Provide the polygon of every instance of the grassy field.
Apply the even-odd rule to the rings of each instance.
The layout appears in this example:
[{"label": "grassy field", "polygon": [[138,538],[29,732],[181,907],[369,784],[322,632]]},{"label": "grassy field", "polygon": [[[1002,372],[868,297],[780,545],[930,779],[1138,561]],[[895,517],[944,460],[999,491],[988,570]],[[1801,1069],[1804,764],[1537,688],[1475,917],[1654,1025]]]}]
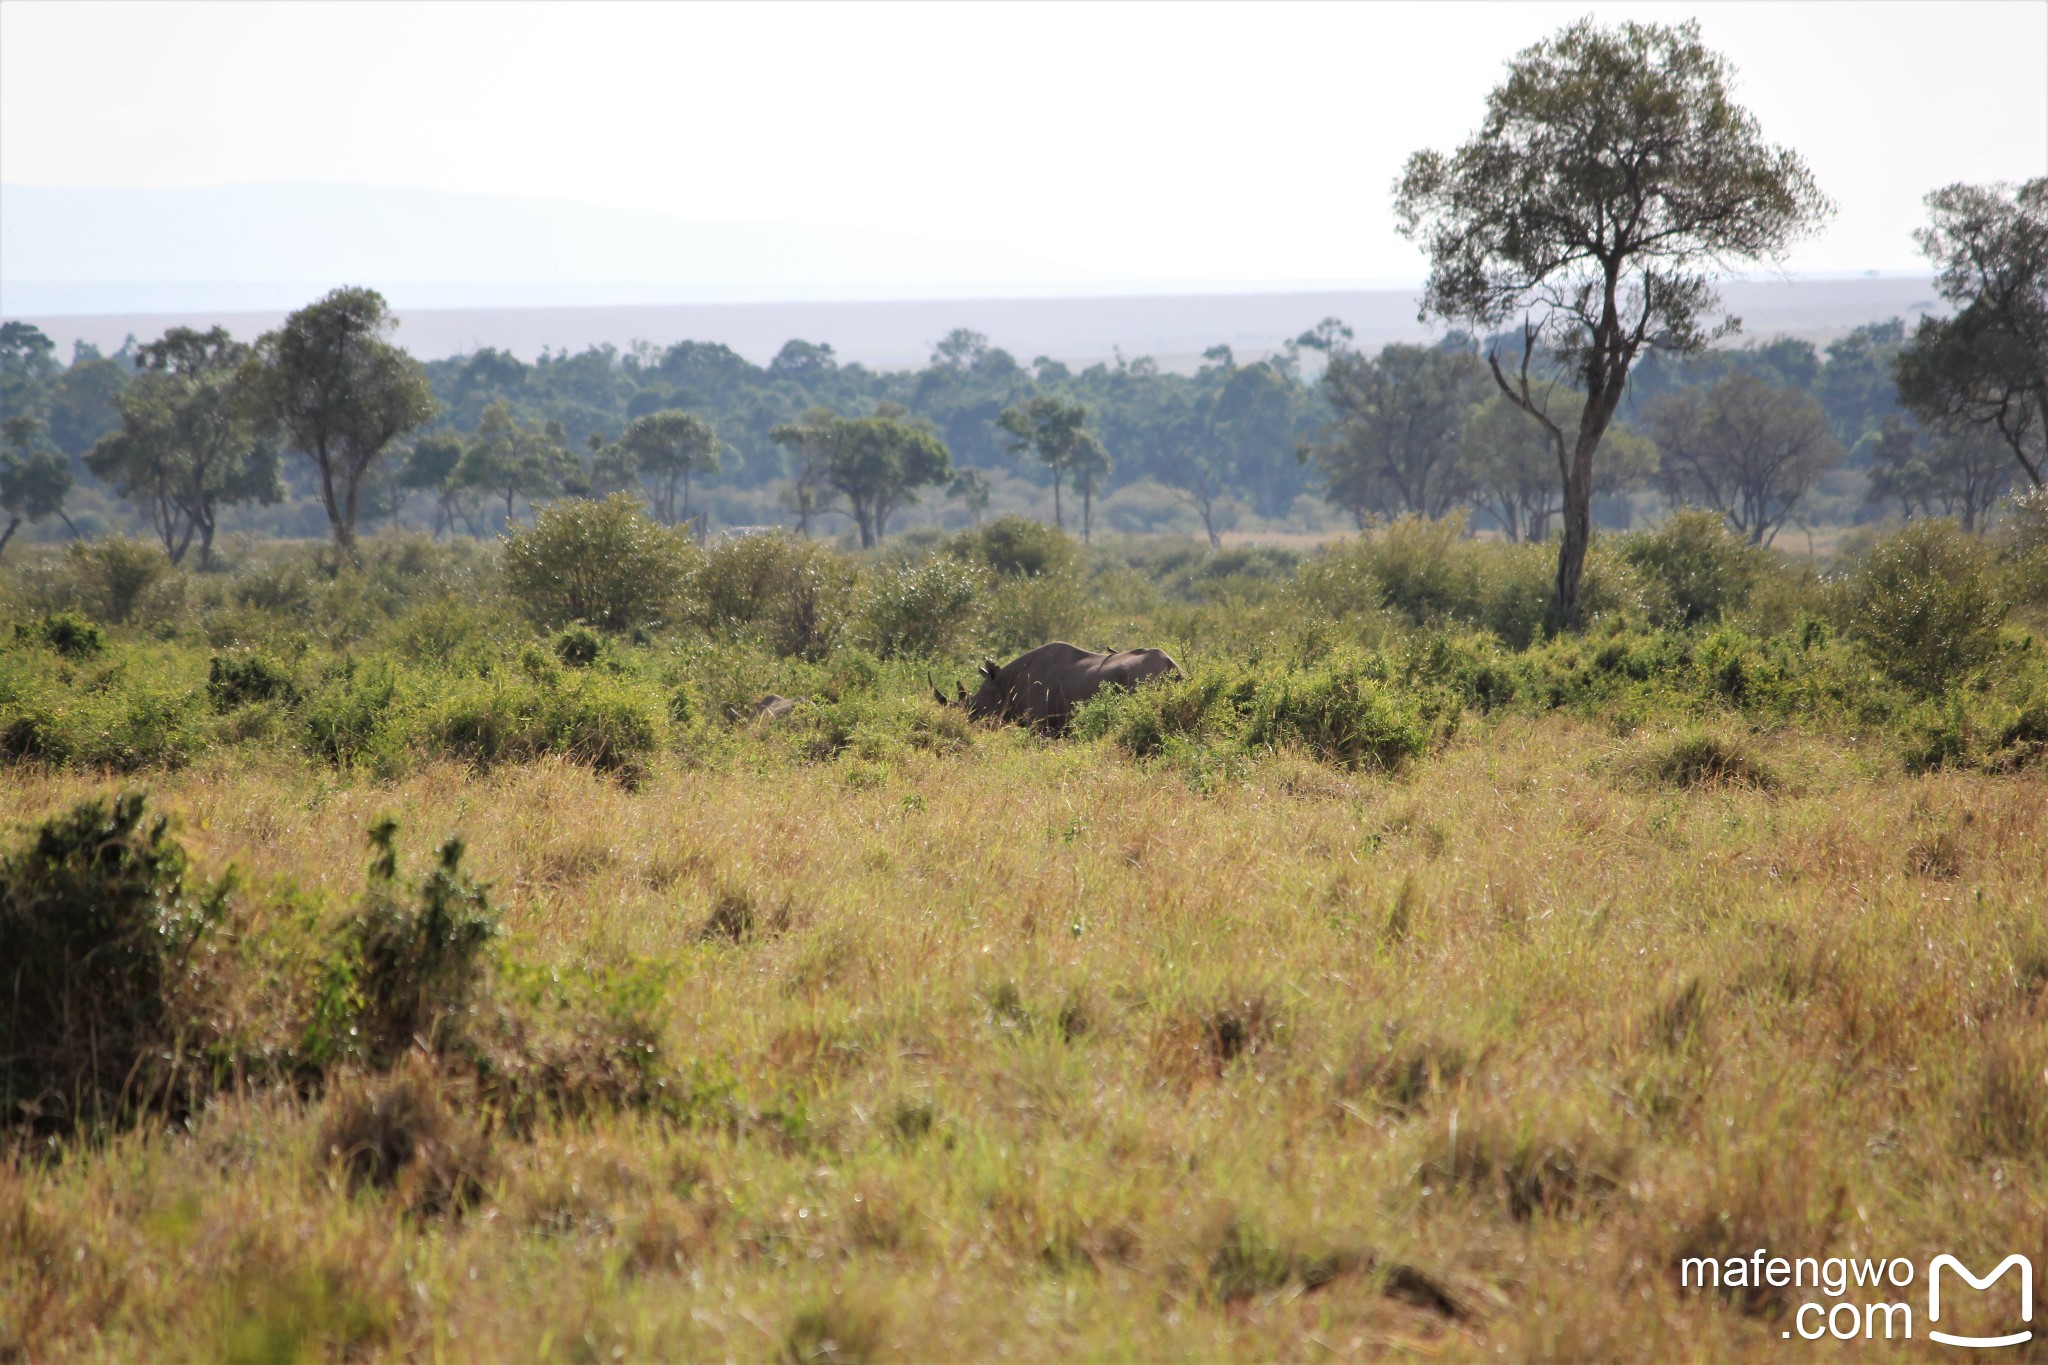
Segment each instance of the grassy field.
[{"label": "grassy field", "polygon": [[[2014,560],[1981,561],[2005,620],[1965,671],[1933,683],[1879,657],[1846,564],[1836,585],[1760,564],[1712,622],[1676,623],[1649,553],[1610,564],[1610,610],[1584,638],[1514,640],[1512,552],[1455,548],[1419,578],[1391,557],[1401,531],[1340,557],[1188,580],[1171,563],[1076,561],[1012,579],[992,554],[955,635],[926,652],[892,648],[888,564],[851,567],[843,634],[808,652],[771,607],[597,639],[520,621],[488,563],[446,557],[279,590],[281,560],[148,590],[123,624],[78,563],[17,570],[7,590],[22,633],[0,649],[7,933],[54,878],[29,841],[81,802],[141,789],[190,863],[144,897],[182,947],[133,1056],[82,1058],[68,1111],[9,1072],[10,1152],[0,1163],[0,1359],[1174,1358],[1714,1359],[1883,1351],[1882,1343],[1790,1340],[1802,1303],[1907,1301],[1925,1351],[1925,1290],[1697,1289],[1680,1284],[1685,1257],[1962,1258],[1980,1271],[2012,1251],[2048,1260],[2048,669]],[[1088,643],[1165,642],[1189,677],[1089,708],[1066,739],[970,725],[930,701],[924,677],[1047,619]],[[390,932],[494,924],[470,958],[394,959]],[[1949,1332],[2010,1330],[2010,1293],[1943,1303]],[[765,689],[811,698],[783,725],[727,720],[727,707]],[[719,599],[718,563],[691,564],[687,613]],[[102,804],[92,848],[143,848]]]}]

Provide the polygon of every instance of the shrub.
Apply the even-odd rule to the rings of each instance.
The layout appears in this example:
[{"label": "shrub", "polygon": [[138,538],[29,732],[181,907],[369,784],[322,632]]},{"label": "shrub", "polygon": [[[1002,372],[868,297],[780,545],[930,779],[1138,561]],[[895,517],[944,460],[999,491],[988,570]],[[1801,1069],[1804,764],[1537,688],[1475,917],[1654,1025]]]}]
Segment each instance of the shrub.
[{"label": "shrub", "polygon": [[602,639],[597,633],[586,626],[578,624],[569,627],[556,636],[553,646],[556,657],[568,666],[582,668],[595,663],[602,649]]},{"label": "shrub", "polygon": [[691,578],[692,613],[705,630],[728,634],[752,631],[780,655],[819,659],[829,654],[843,627],[854,589],[855,571],[850,562],[821,545],[780,535],[757,535],[728,542],[709,552]]},{"label": "shrub", "polygon": [[361,668],[350,658],[328,672],[319,689],[309,698],[303,711],[306,740],[313,751],[338,766],[347,767],[376,754],[386,740],[386,723],[391,717],[398,690],[398,674],[388,663],[380,662]]},{"label": "shrub", "polygon": [[670,613],[697,552],[683,535],[655,524],[633,497],[620,493],[600,502],[566,498],[541,511],[531,527],[520,527],[507,536],[503,552],[503,575],[512,595],[526,613],[545,629],[580,622],[613,633],[661,623]]},{"label": "shrub", "polygon": [[186,963],[222,911],[229,890],[226,881],[201,891],[187,886],[187,857],[161,817],[149,818],[141,793],[128,793],[109,803],[94,797],[43,823],[28,843],[0,858],[0,985],[8,1042],[0,1052],[0,1127],[21,1123],[38,1130],[61,1131],[86,1121],[120,1120],[180,1097],[178,1078],[164,1067],[187,990]]},{"label": "shrub", "polygon": [[1638,772],[1655,781],[1678,788],[1749,787],[1766,791],[1776,790],[1781,782],[1771,766],[1750,753],[1747,747],[1739,741],[1698,729],[1689,729],[1647,750],[1637,762]]},{"label": "shrub", "polygon": [[308,1037],[308,1053],[318,1061],[353,1052],[375,1066],[388,1066],[416,1044],[439,1049],[455,1036],[487,964],[482,952],[496,934],[496,919],[483,888],[461,871],[463,844],[457,837],[443,843],[436,868],[410,893],[400,884],[395,820],[385,816],[372,825],[368,836],[374,852],[366,891],[345,927],[342,955],[331,966]]},{"label": "shrub", "polygon": [[1089,615],[1089,595],[1070,573],[1053,573],[1032,577],[1012,577],[999,582],[988,599],[984,632],[989,646],[1004,651],[1020,650],[1081,634]]},{"label": "shrub", "polygon": [[319,1144],[326,1161],[342,1175],[351,1194],[364,1187],[396,1190],[408,1212],[428,1215],[458,1212],[480,1200],[490,1163],[486,1140],[444,1102],[441,1082],[425,1062],[417,1058],[391,1077],[350,1081],[329,1098]]},{"label": "shrub", "polygon": [[1657,528],[1621,538],[1621,557],[1649,577],[1668,600],[1668,617],[1676,624],[1687,626],[1717,619],[1744,606],[1758,573],[1760,553],[1728,530],[1723,516],[1710,510],[1688,508],[1678,511]]},{"label": "shrub", "polygon": [[1877,544],[1844,585],[1846,629],[1883,671],[1907,686],[1932,694],[1990,661],[1996,651],[2005,608],[1994,591],[1991,554],[1981,542],[1947,519],[1919,520]]},{"label": "shrub", "polygon": [[1078,550],[1073,538],[1055,526],[1016,515],[1007,515],[956,536],[952,544],[953,555],[967,562],[978,562],[1002,578],[1034,578],[1065,573],[1075,566]]},{"label": "shrub", "polygon": [[209,662],[209,674],[206,688],[208,697],[215,711],[225,713],[250,702],[277,700],[291,701],[297,698],[297,689],[289,674],[281,665],[259,654],[213,655]]},{"label": "shrub", "polygon": [[76,597],[97,619],[116,625],[162,613],[171,606],[183,587],[169,558],[161,548],[147,542],[125,537],[110,537],[93,543],[73,542],[67,549],[67,563]]},{"label": "shrub", "polygon": [[636,774],[642,761],[660,746],[661,732],[655,696],[603,675],[590,675],[561,684],[500,677],[450,683],[416,730],[412,741],[432,754],[484,767],[557,755],[604,772]]},{"label": "shrub", "polygon": [[75,612],[59,611],[38,621],[18,623],[14,630],[18,642],[42,645],[67,658],[80,661],[96,657],[103,652],[105,643],[104,633],[95,623]]},{"label": "shrub", "polygon": [[908,657],[935,658],[950,656],[974,625],[980,600],[987,585],[987,573],[980,568],[949,557],[933,557],[920,562],[877,571],[864,586],[858,614],[860,637],[883,658]]},{"label": "shrub", "polygon": [[1433,739],[1432,725],[1413,699],[1396,694],[1368,660],[1346,656],[1311,669],[1275,673],[1262,681],[1253,698],[1245,741],[1252,746],[1274,746],[1289,740],[1303,744],[1319,757],[1353,767],[1396,769],[1427,752]]}]

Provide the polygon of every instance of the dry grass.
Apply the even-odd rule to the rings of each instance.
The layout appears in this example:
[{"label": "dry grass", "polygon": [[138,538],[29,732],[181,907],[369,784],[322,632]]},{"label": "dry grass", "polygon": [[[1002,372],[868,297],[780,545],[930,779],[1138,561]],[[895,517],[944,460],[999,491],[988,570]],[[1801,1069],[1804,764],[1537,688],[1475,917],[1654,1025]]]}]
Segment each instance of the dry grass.
[{"label": "dry grass", "polygon": [[[2048,777],[1947,773],[1916,777],[1814,739],[1751,741],[1791,785],[1717,772],[1656,782],[1584,758],[1613,744],[1603,731],[1561,716],[1479,722],[1403,778],[1332,774],[1284,754],[1208,791],[1100,746],[982,735],[969,753],[659,769],[635,792],[568,764],[426,769],[388,786],[287,762],[208,761],[152,783],[200,871],[239,865],[246,896],[341,908],[362,886],[365,827],[390,811],[417,849],[458,831],[502,912],[508,958],[541,972],[652,972],[660,982],[663,1053],[717,1104],[653,1108],[591,1100],[480,1136],[471,1100],[408,1063],[390,1080],[220,1100],[184,1128],[0,1166],[0,1358],[886,1359],[1385,1356],[1719,1360],[1784,1351],[1782,1302],[1680,1291],[1677,1257],[1761,1246],[1819,1256],[2009,1247],[2048,1265],[2048,1058]],[[110,784],[16,768],[0,773],[0,805],[24,825]],[[558,1043],[561,1078],[604,1072],[571,1037]]]}]

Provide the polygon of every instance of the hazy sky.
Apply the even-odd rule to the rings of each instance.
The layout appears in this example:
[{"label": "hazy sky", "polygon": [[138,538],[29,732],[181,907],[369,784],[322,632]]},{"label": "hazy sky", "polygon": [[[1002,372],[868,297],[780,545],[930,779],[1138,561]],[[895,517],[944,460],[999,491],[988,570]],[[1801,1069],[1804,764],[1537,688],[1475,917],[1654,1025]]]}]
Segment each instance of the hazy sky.
[{"label": "hazy sky", "polygon": [[692,218],[845,225],[1001,244],[1098,274],[1214,281],[1420,278],[1420,258],[1391,231],[1390,186],[1408,152],[1465,137],[1510,54],[1578,17],[1700,19],[1708,43],[1730,56],[1767,137],[1803,152],[1841,209],[1830,229],[1791,258],[1792,271],[1912,270],[1921,195],[1942,182],[2034,176],[2048,171],[2048,3],[1738,4],[975,5],[51,4],[0,4],[0,175],[7,183],[130,187],[328,181],[551,196]]}]

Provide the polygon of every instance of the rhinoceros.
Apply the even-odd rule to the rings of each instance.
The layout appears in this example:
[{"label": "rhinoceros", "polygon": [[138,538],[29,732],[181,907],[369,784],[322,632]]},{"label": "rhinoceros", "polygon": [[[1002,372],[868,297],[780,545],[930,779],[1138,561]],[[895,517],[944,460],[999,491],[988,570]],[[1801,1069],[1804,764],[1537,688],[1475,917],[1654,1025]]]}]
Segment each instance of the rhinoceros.
[{"label": "rhinoceros", "polygon": [[1066,642],[1054,642],[1036,647],[1003,666],[985,659],[980,667],[981,685],[971,696],[962,684],[950,702],[936,686],[933,692],[941,704],[963,705],[972,718],[1022,723],[1056,733],[1064,730],[1074,709],[1105,687],[1134,688],[1144,681],[1161,676],[1179,676],[1178,665],[1162,650],[1148,648],[1105,653],[1087,651]]}]

